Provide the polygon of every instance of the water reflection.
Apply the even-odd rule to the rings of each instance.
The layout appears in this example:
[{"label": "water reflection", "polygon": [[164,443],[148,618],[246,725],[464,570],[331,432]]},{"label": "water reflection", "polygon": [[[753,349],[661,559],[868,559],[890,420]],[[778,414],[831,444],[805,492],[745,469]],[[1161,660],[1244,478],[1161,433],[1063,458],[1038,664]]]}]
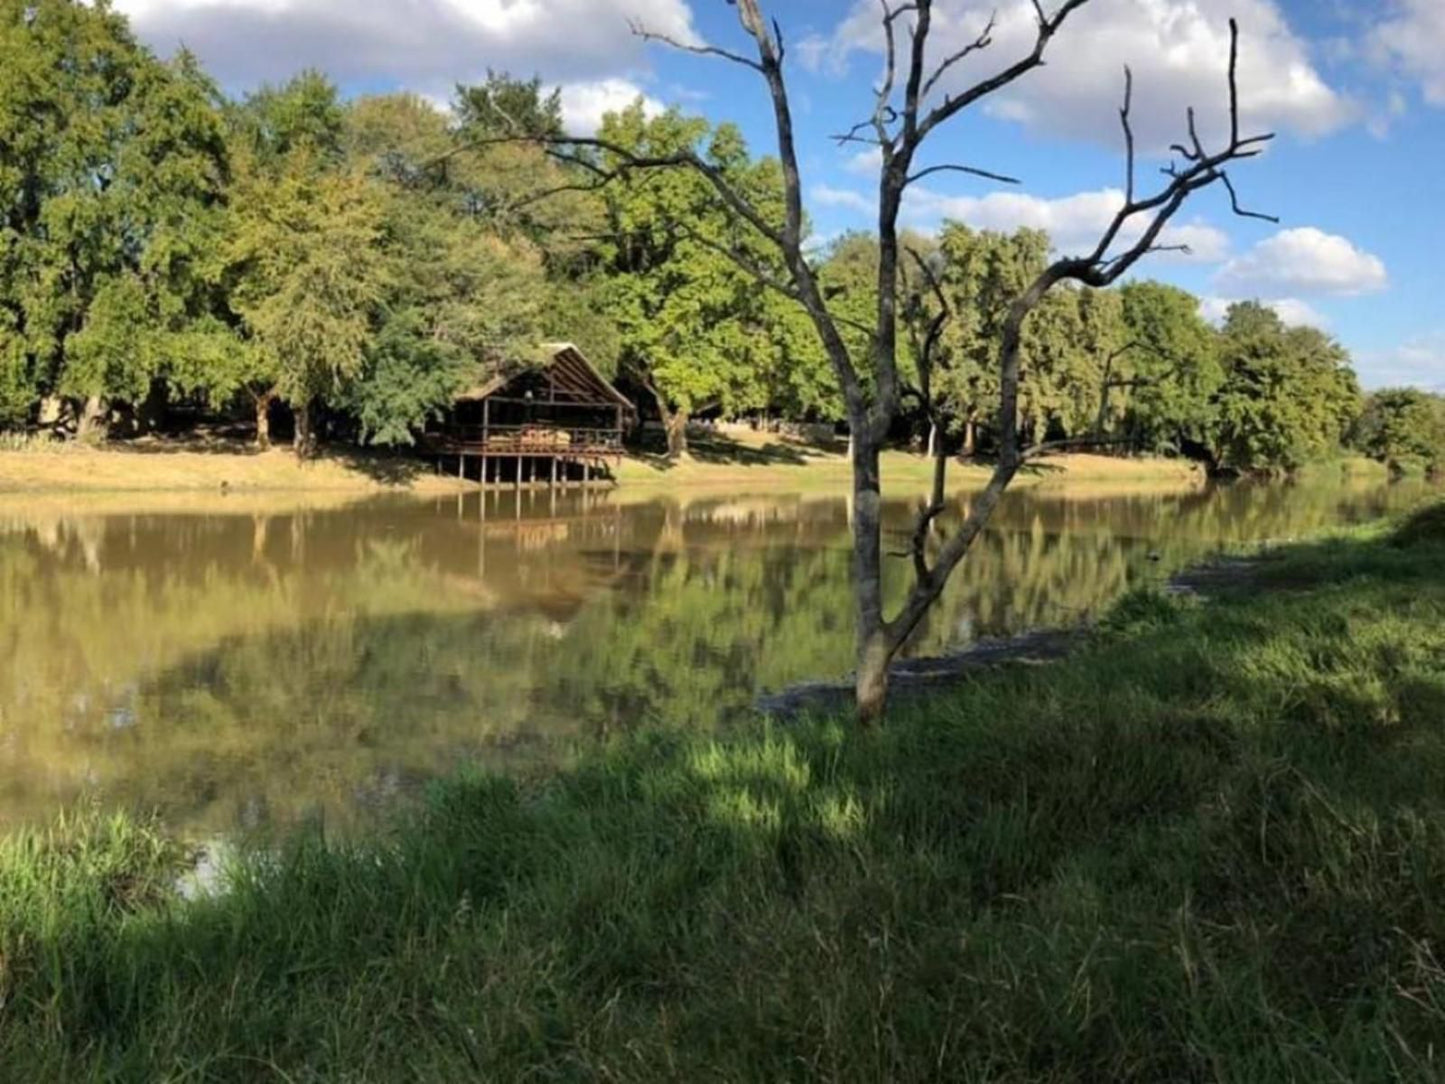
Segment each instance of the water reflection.
[{"label": "water reflection", "polygon": [[[220,504],[204,512],[110,512],[28,503],[0,509],[0,820],[43,819],[87,791],[106,803],[153,808],[189,831],[219,832],[293,819],[318,810],[344,822],[467,758],[518,768],[555,756],[557,740],[602,735],[646,721],[686,727],[714,727],[749,705],[758,691],[847,672],[851,637],[847,500],[777,496],[620,504],[593,496],[534,494],[378,500],[331,508]],[[1413,503],[1422,487],[1336,482],[1089,497],[1044,489],[1012,493],[912,648],[921,654],[1094,612],[1132,584],[1196,560],[1224,543],[1288,537]],[[887,509],[894,550],[902,548],[912,509],[902,502]],[[907,561],[891,563],[885,589],[896,605],[907,585]]]}]

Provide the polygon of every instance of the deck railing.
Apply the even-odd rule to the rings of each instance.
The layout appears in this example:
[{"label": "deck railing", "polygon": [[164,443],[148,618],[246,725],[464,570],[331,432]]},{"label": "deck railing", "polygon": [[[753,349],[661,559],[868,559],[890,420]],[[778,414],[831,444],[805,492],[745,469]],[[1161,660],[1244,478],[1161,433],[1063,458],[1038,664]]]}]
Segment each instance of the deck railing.
[{"label": "deck railing", "polygon": [[545,455],[561,457],[576,456],[621,455],[622,449],[622,432],[614,428],[587,428],[548,426],[534,423],[530,425],[508,426],[456,426],[428,438],[433,445],[477,455]]}]

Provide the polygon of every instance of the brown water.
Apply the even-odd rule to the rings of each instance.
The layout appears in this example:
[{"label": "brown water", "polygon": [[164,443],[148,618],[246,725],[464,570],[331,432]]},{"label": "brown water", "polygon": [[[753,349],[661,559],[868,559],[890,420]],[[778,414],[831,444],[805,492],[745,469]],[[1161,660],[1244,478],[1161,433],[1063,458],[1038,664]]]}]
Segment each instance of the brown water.
[{"label": "brown water", "polygon": [[[145,512],[32,499],[0,505],[0,824],[42,820],[86,795],[107,806],[154,809],[185,831],[219,833],[320,813],[342,824],[464,761],[513,768],[554,758],[560,745],[649,723],[709,729],[748,709],[758,692],[847,673],[851,640],[847,499],[769,495],[619,505],[604,496],[472,495],[431,500],[384,499],[330,508],[212,499],[207,507]],[[1322,527],[1370,518],[1417,501],[1423,487],[1337,481],[1108,496],[1039,489],[1012,492],[913,648],[936,654],[984,637],[1069,622],[1099,610],[1131,585],[1159,579],[1229,543],[1296,536]],[[893,549],[902,549],[911,506],[889,506]],[[907,560],[894,559],[886,589],[896,604],[906,586]]]}]

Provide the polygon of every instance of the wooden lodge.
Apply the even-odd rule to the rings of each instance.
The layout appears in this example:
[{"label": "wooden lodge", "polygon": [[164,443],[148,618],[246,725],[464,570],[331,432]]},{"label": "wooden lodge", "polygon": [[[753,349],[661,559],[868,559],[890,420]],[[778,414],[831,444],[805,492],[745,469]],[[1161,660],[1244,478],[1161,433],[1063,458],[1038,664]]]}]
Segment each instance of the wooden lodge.
[{"label": "wooden lodge", "polygon": [[435,459],[439,472],[454,458],[458,477],[475,477],[481,485],[550,486],[585,484],[604,478],[623,454],[623,436],[636,422],[636,409],[573,344],[548,344],[543,362],[506,369],[479,385],[461,392],[446,415],[426,431],[423,447]]}]

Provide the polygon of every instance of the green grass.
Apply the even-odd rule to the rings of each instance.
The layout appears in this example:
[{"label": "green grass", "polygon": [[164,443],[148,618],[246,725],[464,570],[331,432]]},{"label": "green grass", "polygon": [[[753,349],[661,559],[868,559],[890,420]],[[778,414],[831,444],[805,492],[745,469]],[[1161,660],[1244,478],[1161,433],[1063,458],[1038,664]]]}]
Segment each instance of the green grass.
[{"label": "green grass", "polygon": [[182,903],[166,887],[187,856],[146,826],[89,814],[0,845],[0,1056],[5,1080],[519,1080],[1428,1081],[1445,1073],[1445,513],[1434,511],[1389,534],[1380,528],[1276,553],[1238,594],[1206,605],[1142,594],[1126,600],[1093,644],[1062,664],[989,673],[870,734],[830,720],[742,731],[721,742],[642,734],[581,755],[575,768],[529,783],[466,775],[438,787],[384,838],[349,846],[306,835],[237,858],[226,894]]}]

